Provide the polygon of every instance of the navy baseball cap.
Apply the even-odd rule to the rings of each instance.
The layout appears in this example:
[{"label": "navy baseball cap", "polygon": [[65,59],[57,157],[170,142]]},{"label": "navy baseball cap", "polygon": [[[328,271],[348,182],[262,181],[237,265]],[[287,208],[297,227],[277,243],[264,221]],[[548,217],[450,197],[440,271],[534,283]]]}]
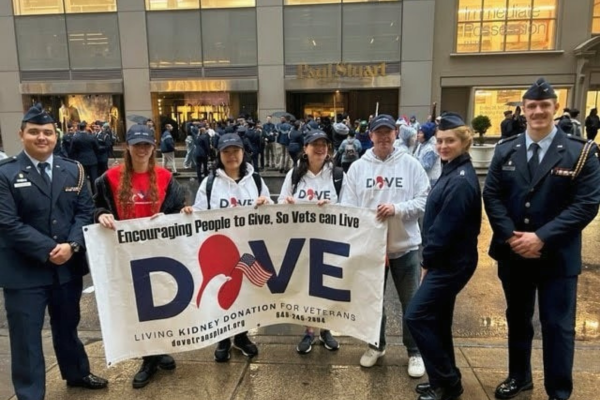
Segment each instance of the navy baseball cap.
[{"label": "navy baseball cap", "polygon": [[155,141],[154,136],[150,129],[145,125],[141,125],[133,125],[127,132],[126,137],[126,141],[128,145],[133,145],[141,143],[147,143],[155,145]]},{"label": "navy baseball cap", "polygon": [[320,130],[310,130],[306,135],[304,141],[304,145],[307,145],[316,141],[316,140],[323,139],[329,142],[331,141],[327,134]]},{"label": "navy baseball cap", "polygon": [[242,140],[239,135],[235,134],[231,133],[233,134],[226,134],[220,137],[218,144],[218,150],[221,151],[226,148],[232,146],[238,147],[242,149],[244,149],[244,145]]},{"label": "navy baseball cap", "polygon": [[392,130],[396,130],[396,120],[392,117],[390,115],[384,114],[380,114],[371,121],[370,126],[370,131],[374,131],[380,128],[384,127],[388,128]]},{"label": "navy baseball cap", "polygon": [[27,111],[23,117],[22,122],[27,122],[38,125],[44,125],[50,123],[55,123],[54,119],[43,109],[41,103],[38,103],[32,107]]}]

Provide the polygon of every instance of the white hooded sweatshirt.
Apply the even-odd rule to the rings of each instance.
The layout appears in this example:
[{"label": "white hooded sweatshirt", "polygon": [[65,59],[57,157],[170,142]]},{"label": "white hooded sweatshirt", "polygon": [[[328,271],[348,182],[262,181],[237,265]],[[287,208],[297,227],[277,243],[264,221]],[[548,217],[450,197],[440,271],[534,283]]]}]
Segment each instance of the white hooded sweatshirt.
[{"label": "white hooded sweatshirt", "polygon": [[[268,198],[267,204],[274,204],[270,197],[269,189],[261,177],[262,187],[260,195],[252,175],[254,170],[251,164],[247,164],[247,168],[246,175],[237,183],[231,178],[221,169],[217,170],[213,183],[210,202],[211,206],[210,209],[228,208],[238,206],[252,206],[258,197],[263,196]],[[200,211],[209,209],[208,206],[206,189],[208,177],[203,180],[198,190],[193,208],[195,210]]]},{"label": "white hooded sweatshirt", "polygon": [[336,192],[332,176],[333,170],[329,164],[325,164],[319,173],[315,175],[311,171],[307,171],[297,184],[296,191],[292,194],[293,188],[292,179],[293,169],[288,172],[282,186],[278,200],[278,204],[282,204],[287,197],[291,196],[295,199],[297,203],[303,203],[316,202],[320,200],[329,200],[332,204],[339,203],[343,193],[345,184],[347,178],[344,173],[339,199]]},{"label": "white hooded sweatshirt", "polygon": [[387,159],[381,160],[375,156],[373,150],[369,149],[362,157],[351,165],[345,184],[344,193],[342,204],[376,210],[379,204],[393,203],[395,208],[395,215],[387,219],[388,223],[387,252],[390,259],[398,258],[412,250],[416,250],[421,242],[421,236],[418,224],[418,218],[424,213],[427,196],[430,188],[427,174],[418,161],[408,153],[395,149]]}]

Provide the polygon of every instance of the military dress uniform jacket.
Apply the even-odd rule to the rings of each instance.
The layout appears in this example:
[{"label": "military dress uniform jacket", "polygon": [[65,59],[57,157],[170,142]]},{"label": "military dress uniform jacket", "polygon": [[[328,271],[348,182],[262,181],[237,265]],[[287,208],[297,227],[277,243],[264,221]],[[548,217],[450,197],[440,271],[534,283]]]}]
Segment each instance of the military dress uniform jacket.
[{"label": "military dress uniform jacket", "polygon": [[[541,274],[558,277],[578,275],[581,271],[581,248],[582,242],[581,231],[597,214],[600,201],[600,164],[598,160],[597,146],[593,145],[578,167],[578,162],[586,141],[566,134],[559,129],[537,169],[534,177],[530,180],[527,163],[527,152],[524,134],[500,141],[496,147],[486,181],[483,194],[485,208],[494,232],[489,252],[490,256],[499,261],[524,260],[521,256],[513,252],[506,241],[512,236],[514,231],[533,232],[544,242],[541,259],[532,261],[543,265]],[[580,170],[577,176],[573,176],[575,170]]]},{"label": "military dress uniform jacket", "polygon": [[449,269],[454,270],[462,268],[474,270],[477,265],[478,258],[477,247],[477,239],[480,232],[482,211],[480,186],[475,170],[472,165],[470,154],[463,154],[447,164],[443,165],[442,174],[428,195],[423,222],[423,266],[428,269]]},{"label": "military dress uniform jacket", "polygon": [[86,166],[98,165],[98,156],[100,152],[100,149],[98,141],[96,137],[85,132],[79,131],[73,136],[71,144],[70,154],[71,158]]},{"label": "military dress uniform jacket", "polygon": [[[0,287],[15,289],[39,287],[57,283],[62,284],[87,273],[88,269],[84,253],[84,240],[82,227],[93,222],[93,206],[90,195],[84,180],[83,172],[76,162],[56,156],[53,160],[51,190],[46,186],[39,173],[25,153],[21,152],[18,156],[0,162]],[[82,249],[79,253],[75,253],[67,263],[59,266],[48,261],[49,254],[58,243],[78,242]]]}]

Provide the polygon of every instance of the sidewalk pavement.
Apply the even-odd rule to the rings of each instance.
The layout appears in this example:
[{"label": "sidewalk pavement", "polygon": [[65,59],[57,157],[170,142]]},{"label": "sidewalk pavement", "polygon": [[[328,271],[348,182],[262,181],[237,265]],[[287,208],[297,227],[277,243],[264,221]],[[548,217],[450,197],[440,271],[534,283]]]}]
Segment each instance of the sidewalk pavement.
[{"label": "sidewalk pavement", "polygon": [[[174,355],[178,363],[176,371],[159,371],[152,382],[144,389],[132,390],[131,380],[140,365],[138,360],[126,361],[109,368],[105,364],[103,344],[97,331],[81,332],[94,373],[109,379],[109,389],[96,391],[67,387],[62,379],[53,354],[49,331],[43,332],[47,358],[47,400],[72,400],[84,398],[91,400],[144,399],[213,400],[322,400],[340,400],[417,399],[414,388],[417,383],[426,381],[426,377],[417,380],[409,378],[406,372],[408,358],[399,336],[390,337],[387,353],[372,369],[360,368],[359,359],[365,349],[365,344],[351,338],[340,337],[340,351],[331,352],[318,345],[313,346],[313,351],[307,355],[298,355],[295,350],[301,327],[281,326],[269,327],[254,336],[259,346],[259,355],[250,361],[233,349],[230,362],[221,364],[213,361],[213,347]],[[465,391],[461,400],[492,400],[495,386],[505,378],[507,353],[505,340],[495,339],[461,339],[456,342],[457,363],[462,372]],[[598,399],[600,387],[600,343],[578,341],[574,367],[575,389],[572,399]],[[16,400],[9,378],[10,354],[7,333],[4,329],[0,334],[0,400]],[[535,341],[532,359],[534,371],[534,391],[521,394],[516,399],[547,400],[543,385],[541,341]]]}]

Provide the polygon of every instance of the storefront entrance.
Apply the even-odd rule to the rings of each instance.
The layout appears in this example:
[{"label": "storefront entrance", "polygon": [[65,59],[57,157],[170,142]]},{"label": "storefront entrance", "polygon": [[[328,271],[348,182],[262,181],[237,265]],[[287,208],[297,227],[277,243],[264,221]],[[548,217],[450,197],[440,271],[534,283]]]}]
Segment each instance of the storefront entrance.
[{"label": "storefront entrance", "polygon": [[109,123],[112,131],[122,140],[124,139],[125,130],[124,126],[123,95],[101,94],[71,94],[67,95],[23,95],[23,108],[26,110],[37,103],[41,103],[45,110],[47,110],[58,123],[60,128],[65,131],[67,125],[75,125],[80,122],[85,121],[89,123],[97,121],[104,123]]},{"label": "storefront entrance", "polygon": [[309,115],[316,117],[332,117],[337,114],[348,114],[352,120],[360,119],[365,120],[377,112],[380,114],[385,113],[393,116],[397,116],[399,108],[399,90],[395,89],[387,89],[385,90],[343,90],[324,92],[296,92],[288,91],[286,94],[286,110],[298,118],[304,118]]}]

